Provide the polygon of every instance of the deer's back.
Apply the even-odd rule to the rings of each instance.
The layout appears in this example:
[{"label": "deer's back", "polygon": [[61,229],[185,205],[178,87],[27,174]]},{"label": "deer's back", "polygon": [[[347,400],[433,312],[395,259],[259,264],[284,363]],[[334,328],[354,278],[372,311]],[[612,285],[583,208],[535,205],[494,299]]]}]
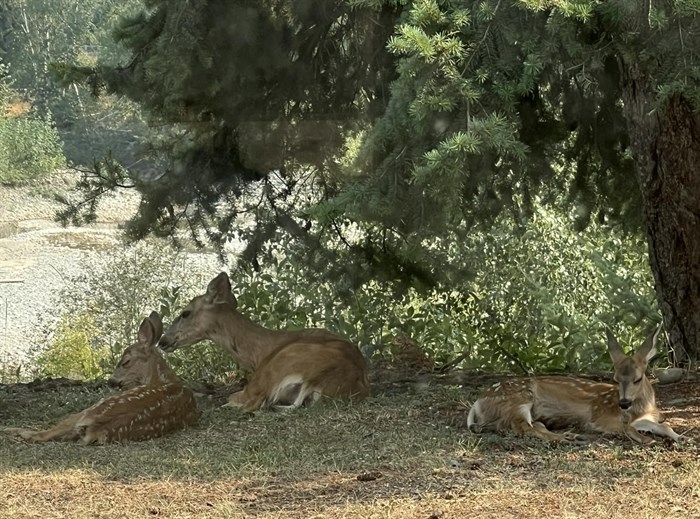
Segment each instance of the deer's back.
[{"label": "deer's back", "polygon": [[128,440],[134,441],[155,438],[197,422],[198,413],[194,396],[191,390],[178,383],[170,383],[158,386],[140,386],[109,397],[83,412],[83,416],[75,426],[85,443],[107,443]]},{"label": "deer's back", "polygon": [[278,334],[276,347],[278,348],[297,343],[315,343],[319,344],[341,342],[345,343],[353,347],[353,345],[338,335],[326,329],[320,328],[309,328],[300,330],[281,330],[277,332]]},{"label": "deer's back", "polygon": [[531,415],[533,420],[540,421],[551,427],[560,427],[588,423],[596,418],[596,413],[601,410],[601,403],[608,409],[609,402],[614,409],[617,405],[617,390],[615,385],[579,378],[564,376],[543,376],[539,377],[510,379],[494,385],[486,390],[481,398],[483,412],[497,420],[501,415],[507,417],[517,412],[518,407],[524,405],[531,406]]}]

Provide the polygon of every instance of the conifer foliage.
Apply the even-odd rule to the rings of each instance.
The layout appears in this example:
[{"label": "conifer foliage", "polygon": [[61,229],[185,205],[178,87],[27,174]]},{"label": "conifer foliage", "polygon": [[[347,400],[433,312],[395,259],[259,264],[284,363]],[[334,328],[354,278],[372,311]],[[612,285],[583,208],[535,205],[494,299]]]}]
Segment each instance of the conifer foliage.
[{"label": "conifer foliage", "polygon": [[[160,130],[149,151],[166,159],[163,169],[153,174],[161,179],[132,179],[144,192],[144,207],[128,231],[136,239],[151,231],[168,234],[182,221],[189,227],[205,230],[208,238],[219,244],[227,238],[233,218],[244,213],[255,217],[256,227],[248,257],[256,259],[260,245],[282,225],[306,236],[302,222],[295,221],[289,210],[301,204],[290,196],[334,188],[326,175],[327,163],[345,143],[345,135],[384,111],[384,88],[395,74],[389,56],[381,50],[393,29],[395,9],[388,7],[378,11],[357,9],[343,2],[198,0],[187,2],[151,1],[140,15],[124,20],[114,35],[132,52],[131,62],[116,68],[57,67],[57,73],[70,82],[81,78],[91,84],[95,93],[105,90],[129,96],[148,109],[153,126]],[[112,164],[102,164],[96,182],[122,185],[129,173]],[[77,221],[86,216],[73,206],[63,217]]]},{"label": "conifer foliage", "polygon": [[[124,21],[115,36],[132,52],[131,61],[118,68],[57,67],[65,81],[87,80],[97,93],[103,89],[128,96],[145,106],[159,131],[151,146],[164,160],[161,172],[133,180],[143,193],[145,203],[128,231],[133,239],[151,232],[170,234],[181,223],[220,246],[236,231],[250,244],[242,257],[255,264],[280,231],[292,235],[310,266],[357,284],[370,277],[402,280],[413,285],[457,284],[464,279],[469,263],[455,247],[475,228],[484,228],[505,212],[525,223],[537,202],[569,207],[579,228],[595,220],[634,232],[646,229],[659,299],[671,340],[680,359],[697,356],[700,337],[700,264],[697,216],[700,212],[700,181],[693,171],[700,157],[697,109],[699,105],[700,0],[629,1],[625,0],[346,0],[193,0],[186,2],[148,1],[142,14]],[[129,171],[103,166],[89,189],[122,183]],[[243,230],[233,222],[244,213],[255,223]],[[63,217],[78,220],[85,216],[75,205]]]}]

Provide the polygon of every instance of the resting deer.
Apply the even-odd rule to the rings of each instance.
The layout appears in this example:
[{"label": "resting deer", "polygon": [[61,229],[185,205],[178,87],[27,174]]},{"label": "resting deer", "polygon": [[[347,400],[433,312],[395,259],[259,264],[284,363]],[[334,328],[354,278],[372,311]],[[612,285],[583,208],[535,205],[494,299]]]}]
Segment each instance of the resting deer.
[{"label": "resting deer", "polygon": [[468,426],[471,431],[473,425],[494,427],[498,430],[506,430],[536,436],[545,440],[568,440],[582,438],[577,434],[552,432],[546,427],[581,427],[590,431],[606,433],[623,433],[641,444],[653,441],[640,433],[646,432],[669,437],[676,441],[681,437],[667,425],[659,423],[660,413],[656,405],[653,387],[645,374],[648,362],[656,353],[655,345],[660,328],[650,335],[636,353],[627,357],[610,330],[606,328],[608,351],[614,363],[614,380],[616,385],[563,376],[545,376],[526,379],[517,379],[496,384],[487,390],[473,405],[468,416]]},{"label": "resting deer", "polygon": [[162,332],[162,323],[158,314],[154,312],[140,324],[137,341],[125,350],[109,382],[113,386],[132,388],[117,394],[109,396],[85,410],[68,416],[51,429],[40,431],[12,428],[4,431],[17,434],[26,440],[34,442],[81,440],[84,444],[117,442],[129,440],[143,440],[156,437],[198,422],[198,413],[193,393],[185,387],[154,346]]},{"label": "resting deer", "polygon": [[266,329],[239,313],[227,274],[222,272],[209,282],[206,293],[193,298],[164,334],[158,345],[165,351],[169,352],[209,339],[223,347],[243,369],[254,371],[250,381],[244,389],[231,395],[226,406],[242,407],[245,411],[254,411],[265,407],[294,408],[315,403],[321,397],[351,397],[362,398],[370,395],[366,363],[358,347],[325,329],[307,329],[296,331],[282,331]]}]

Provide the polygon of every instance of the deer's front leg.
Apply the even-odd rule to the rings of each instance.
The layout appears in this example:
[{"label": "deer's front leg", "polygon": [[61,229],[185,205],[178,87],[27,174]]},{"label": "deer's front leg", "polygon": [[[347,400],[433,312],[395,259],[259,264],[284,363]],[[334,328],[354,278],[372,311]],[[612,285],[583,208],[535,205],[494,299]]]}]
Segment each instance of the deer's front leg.
[{"label": "deer's front leg", "polygon": [[244,390],[240,390],[229,395],[228,399],[226,404],[223,404],[223,407],[229,407],[242,408],[245,404],[245,397]]},{"label": "deer's front leg", "polygon": [[623,431],[626,436],[636,441],[641,444],[647,445],[648,444],[653,443],[653,439],[640,433],[637,429],[630,424],[623,425]]},{"label": "deer's front leg", "polygon": [[659,423],[647,417],[642,417],[631,422],[630,426],[636,430],[636,431],[649,432],[656,435],[669,437],[675,441],[680,443],[681,437],[671,427],[665,424]]}]

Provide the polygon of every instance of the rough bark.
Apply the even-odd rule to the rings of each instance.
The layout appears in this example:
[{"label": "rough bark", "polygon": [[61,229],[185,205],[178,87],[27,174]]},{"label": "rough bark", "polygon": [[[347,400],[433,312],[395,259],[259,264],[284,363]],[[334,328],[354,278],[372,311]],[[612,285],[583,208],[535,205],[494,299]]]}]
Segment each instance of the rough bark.
[{"label": "rough bark", "polygon": [[689,102],[681,96],[676,96],[659,107],[650,81],[636,65],[626,67],[623,82],[625,110],[638,179],[642,194],[646,219],[650,264],[655,280],[656,292],[670,344],[672,360],[682,365],[700,358],[700,117],[693,110]]}]

